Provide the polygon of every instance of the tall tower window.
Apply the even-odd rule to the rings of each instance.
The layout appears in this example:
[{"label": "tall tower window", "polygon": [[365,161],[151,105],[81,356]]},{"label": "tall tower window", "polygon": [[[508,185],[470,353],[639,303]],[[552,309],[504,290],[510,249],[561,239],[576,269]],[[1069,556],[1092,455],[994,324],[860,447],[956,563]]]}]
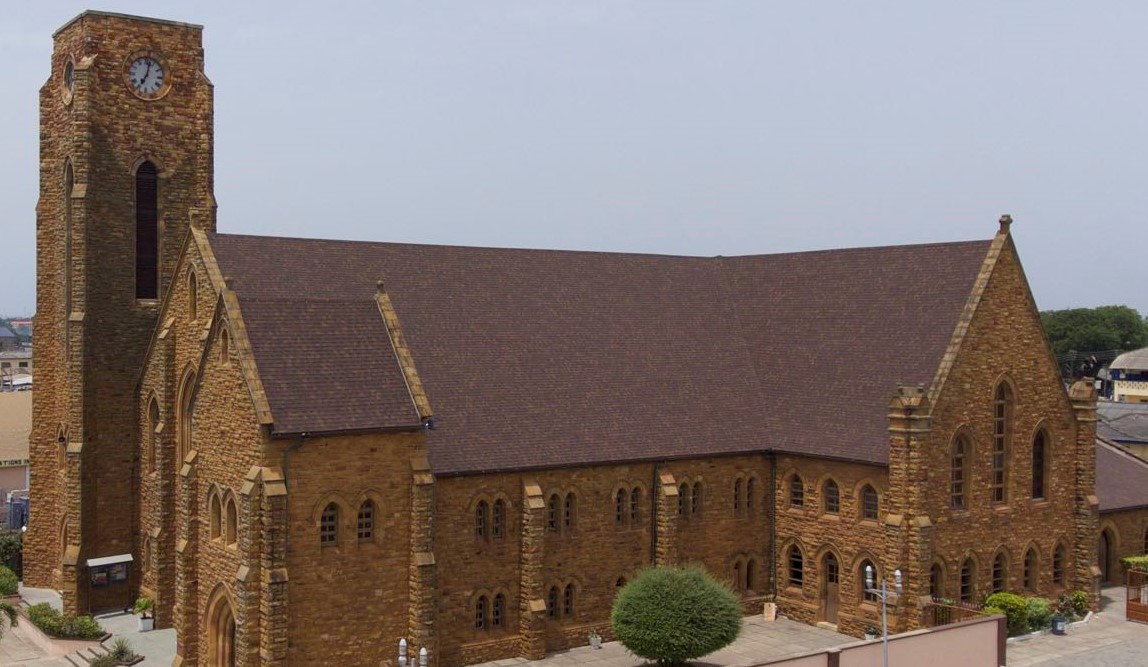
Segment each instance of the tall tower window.
[{"label": "tall tower window", "polygon": [[149,161],[144,161],[137,170],[135,180],[136,242],[135,255],[136,299],[158,299],[158,247],[159,243],[158,226],[158,181],[156,166]]}]

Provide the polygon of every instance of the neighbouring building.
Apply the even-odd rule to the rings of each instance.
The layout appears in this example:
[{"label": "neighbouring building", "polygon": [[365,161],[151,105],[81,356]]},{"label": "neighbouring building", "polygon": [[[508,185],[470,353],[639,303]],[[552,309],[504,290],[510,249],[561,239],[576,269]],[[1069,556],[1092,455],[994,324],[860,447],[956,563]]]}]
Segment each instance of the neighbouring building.
[{"label": "neighbouring building", "polygon": [[[748,613],[773,598],[788,616],[857,634],[879,622],[879,606],[861,583],[867,564],[885,578],[902,569],[906,593],[889,618],[895,630],[915,628],[931,595],[977,601],[991,591],[1096,590],[1099,529],[1095,390],[1089,381],[1064,388],[1004,216],[991,238],[968,242],[713,258],[290,239],[218,233],[213,188],[213,107],[198,25],[87,11],[57,31],[49,78],[42,88],[36,362],[30,520],[25,549],[25,583],[61,589],[66,610],[85,611],[121,605],[124,587],[155,599],[158,626],[176,628],[179,665],[380,664],[403,636],[441,667],[514,656],[535,657],[585,641],[592,628],[608,635],[612,596],[638,569],[654,564],[700,563],[739,591]],[[91,568],[125,563],[118,589]]]},{"label": "neighbouring building", "polygon": [[1113,400],[1120,402],[1148,403],[1148,348],[1142,348],[1121,354],[1114,359],[1109,366],[1109,371],[1111,386],[1111,393]]},{"label": "neighbouring building", "polygon": [[[10,492],[28,489],[29,459],[29,440],[32,423],[32,412],[33,392],[0,392],[0,507],[4,507]],[[0,517],[1,524],[4,517]]]},{"label": "neighbouring building", "polygon": [[18,351],[21,347],[21,342],[18,336],[11,330],[4,326],[0,326],[0,352]]}]

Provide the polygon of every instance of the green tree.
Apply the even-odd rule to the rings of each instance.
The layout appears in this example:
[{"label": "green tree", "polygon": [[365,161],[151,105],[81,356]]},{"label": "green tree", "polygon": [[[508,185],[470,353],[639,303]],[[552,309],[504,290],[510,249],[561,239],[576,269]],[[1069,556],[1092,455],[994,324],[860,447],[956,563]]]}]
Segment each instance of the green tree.
[{"label": "green tree", "polygon": [[634,654],[663,666],[684,665],[687,661],[716,651],[732,643],[741,630],[742,612],[738,599],[730,589],[716,581],[699,567],[683,568],[651,568],[643,571],[618,593],[612,609],[611,622],[618,640]]},{"label": "green tree", "polygon": [[1086,352],[1135,349],[1148,346],[1148,326],[1137,310],[1127,306],[1113,306],[1092,307],[1040,312],[1041,320],[1054,351],[1059,356],[1071,351]]}]

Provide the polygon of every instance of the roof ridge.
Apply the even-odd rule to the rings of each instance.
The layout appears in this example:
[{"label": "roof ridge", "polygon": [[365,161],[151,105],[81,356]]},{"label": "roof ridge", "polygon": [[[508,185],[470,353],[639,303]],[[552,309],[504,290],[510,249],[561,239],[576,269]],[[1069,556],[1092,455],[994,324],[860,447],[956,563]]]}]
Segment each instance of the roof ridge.
[{"label": "roof ridge", "polygon": [[1129,459],[1141,467],[1148,468],[1148,462],[1132,453],[1127,448],[1098,435],[1096,439],[1097,442],[1107,447],[1120,456]]},{"label": "roof ridge", "polygon": [[262,239],[295,242],[311,242],[354,245],[473,250],[568,254],[695,260],[750,259],[785,257],[798,255],[835,254],[880,250],[903,249],[921,250],[921,249],[992,243],[993,239],[985,239],[907,244],[893,244],[814,249],[731,255],[693,255],[632,251],[594,250],[559,248],[480,246],[445,243],[427,243],[283,236],[251,234],[223,233],[214,232],[212,236],[225,238]]}]

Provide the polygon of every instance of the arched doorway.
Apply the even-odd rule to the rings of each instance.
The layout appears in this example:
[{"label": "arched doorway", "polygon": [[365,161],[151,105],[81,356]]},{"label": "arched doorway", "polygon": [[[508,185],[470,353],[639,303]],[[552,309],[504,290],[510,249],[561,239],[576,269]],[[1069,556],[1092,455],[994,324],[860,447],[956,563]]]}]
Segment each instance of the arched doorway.
[{"label": "arched doorway", "polygon": [[236,622],[230,601],[223,591],[219,591],[209,607],[207,631],[208,635],[208,667],[236,667]]},{"label": "arched doorway", "polygon": [[1111,565],[1111,555],[1115,553],[1114,540],[1110,529],[1105,529],[1101,533],[1098,549],[1098,564],[1101,570],[1101,583],[1111,583],[1111,577],[1114,573],[1114,569]]},{"label": "arched doorway", "polygon": [[828,551],[823,557],[821,567],[822,576],[821,581],[821,597],[820,612],[821,620],[827,623],[836,625],[838,620],[839,563],[834,553]]}]

